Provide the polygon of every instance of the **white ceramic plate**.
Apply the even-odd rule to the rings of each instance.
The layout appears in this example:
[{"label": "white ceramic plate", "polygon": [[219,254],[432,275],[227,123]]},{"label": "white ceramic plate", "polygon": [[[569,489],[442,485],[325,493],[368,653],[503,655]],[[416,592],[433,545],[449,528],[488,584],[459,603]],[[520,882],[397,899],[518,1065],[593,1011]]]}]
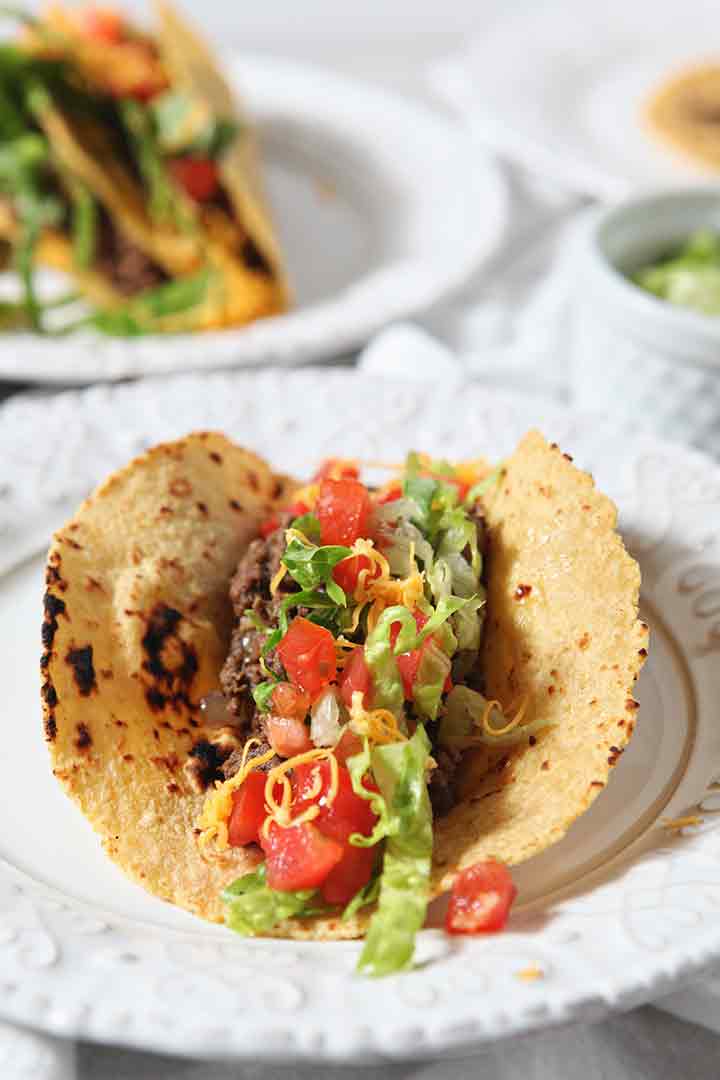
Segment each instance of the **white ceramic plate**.
[{"label": "white ceramic plate", "polygon": [[[555,407],[482,388],[385,383],[360,374],[309,372],[190,376],[68,393],[49,400],[13,399],[0,412],[1,527],[32,520],[54,500],[77,500],[97,479],[147,445],[201,427],[222,428],[280,464],[301,473],[330,452],[395,458],[413,445],[451,456],[505,455],[529,426],[536,424],[589,468],[621,507],[624,536],[643,567],[643,611],[651,626],[651,653],[637,690],[642,704],[638,731],[605,792],[560,844],[515,871],[521,897],[507,932],[487,940],[449,939],[437,928],[421,933],[417,970],[376,982],[355,976],[356,943],[314,944],[242,940],[145,895],[103,857],[93,832],[51,777],[41,734],[38,661],[42,564],[34,557],[0,579],[0,623],[5,731],[0,766],[0,1015],[55,1032],[184,1054],[254,1059],[373,1060],[465,1052],[476,1044],[571,1020],[588,1020],[666,992],[720,956],[720,733],[717,722],[720,679],[720,470],[701,455],[648,438],[623,437],[614,427]],[[703,825],[672,837],[659,823],[699,807]],[[26,544],[43,544],[43,533],[26,528]]]},{"label": "white ceramic plate", "polygon": [[339,355],[360,345],[387,323],[426,309],[463,284],[499,245],[506,221],[506,193],[500,173],[490,160],[473,153],[465,135],[448,119],[429,108],[324,70],[267,57],[237,56],[226,65],[257,123],[262,144],[267,184],[297,304],[289,314],[258,321],[247,327],[203,334],[121,340],[76,335],[69,339],[44,339],[25,334],[1,335],[0,378],[77,383],[186,370],[261,364],[292,364]]},{"label": "white ceramic plate", "polygon": [[602,198],[618,198],[638,190],[706,181],[709,177],[656,142],[642,124],[643,104],[656,85],[687,64],[720,56],[716,5],[709,0],[688,0],[682,4],[658,3],[654,0],[609,0],[601,5],[578,4],[573,0],[557,0],[528,7],[502,20],[481,35],[463,56],[438,67],[433,77],[438,89],[459,105],[482,142],[554,180],[566,188]]}]

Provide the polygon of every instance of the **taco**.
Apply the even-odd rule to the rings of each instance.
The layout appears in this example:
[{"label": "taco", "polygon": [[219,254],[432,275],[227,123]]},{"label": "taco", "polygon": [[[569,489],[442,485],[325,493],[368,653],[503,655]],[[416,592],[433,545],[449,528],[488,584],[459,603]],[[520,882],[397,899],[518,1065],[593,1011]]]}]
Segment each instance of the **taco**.
[{"label": "taco", "polygon": [[720,114],[720,64],[708,62],[690,67],[672,76],[653,92],[645,107],[645,119],[652,134],[674,152],[701,169],[714,172],[720,170],[720,137],[718,133],[718,118]]},{"label": "taco", "polygon": [[100,309],[89,323],[104,332],[122,335],[233,326],[286,310],[289,296],[279,248],[264,195],[251,123],[238,107],[207,49],[167,5],[157,4],[158,30],[155,37],[142,33],[111,9],[50,7],[38,18],[25,17],[21,37],[0,47],[0,211],[0,236],[14,244],[31,325],[40,327],[42,310],[33,290],[32,271],[36,264],[50,265],[73,278],[81,296]]},{"label": "taco", "polygon": [[501,468],[477,461],[456,465],[415,454],[378,489],[361,483],[357,462],[332,460],[302,489],[220,435],[205,432],[155,448],[104,482],[54,538],[48,560],[42,659],[45,730],[55,775],[98,831],[108,855],[153,894],[241,933],[322,940],[367,935],[360,968],[378,975],[407,966],[430,898],[451,889],[446,926],[452,932],[481,932],[502,927],[515,891],[507,868],[555,843],[603,789],[634,728],[637,706],[631,691],[647,652],[647,626],[638,620],[639,571],[615,530],[616,508],[558,448],[531,431]]}]

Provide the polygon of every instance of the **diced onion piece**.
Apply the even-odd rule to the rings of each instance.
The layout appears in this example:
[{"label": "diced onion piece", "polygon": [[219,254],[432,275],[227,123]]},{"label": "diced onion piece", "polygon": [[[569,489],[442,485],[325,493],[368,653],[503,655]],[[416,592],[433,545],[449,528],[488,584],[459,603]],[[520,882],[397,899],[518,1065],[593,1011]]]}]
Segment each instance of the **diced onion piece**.
[{"label": "diced onion piece", "polygon": [[328,747],[336,745],[341,735],[340,712],[335,687],[328,687],[320,696],[313,706],[311,712],[311,725],[310,732],[313,743],[318,747]]}]

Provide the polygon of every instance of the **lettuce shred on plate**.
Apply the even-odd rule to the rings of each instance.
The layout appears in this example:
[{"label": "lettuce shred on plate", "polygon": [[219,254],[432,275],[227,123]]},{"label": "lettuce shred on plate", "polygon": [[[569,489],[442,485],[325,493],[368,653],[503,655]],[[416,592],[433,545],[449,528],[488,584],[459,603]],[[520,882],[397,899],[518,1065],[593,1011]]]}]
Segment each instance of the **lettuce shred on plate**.
[{"label": "lettuce shred on plate", "polygon": [[407,968],[413,959],[416,935],[426,919],[433,843],[433,818],[447,813],[457,801],[457,771],[464,751],[480,745],[506,746],[535,729],[521,706],[510,719],[482,694],[479,660],[485,605],[483,574],[484,525],[478,501],[500,476],[473,462],[457,466],[411,453],[398,475],[379,488],[365,487],[354,462],[328,461],[310,485],[296,492],[291,507],[266,522],[240,563],[230,589],[237,620],[229,655],[221,675],[222,693],[203,703],[246,735],[223,765],[224,780],[208,792],[199,824],[203,849],[257,845],[265,859],[256,870],[234,881],[224,892],[229,927],[243,935],[269,934],[287,920],[329,913],[347,921],[372,904],[373,909],[358,970],[380,976]]}]

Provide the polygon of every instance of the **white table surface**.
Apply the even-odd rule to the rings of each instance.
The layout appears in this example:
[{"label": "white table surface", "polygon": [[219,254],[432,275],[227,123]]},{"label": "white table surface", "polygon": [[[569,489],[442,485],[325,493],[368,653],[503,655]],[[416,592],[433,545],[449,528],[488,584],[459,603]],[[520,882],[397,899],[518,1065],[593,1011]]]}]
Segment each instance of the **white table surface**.
[{"label": "white table surface", "polygon": [[[593,1025],[575,1026],[498,1045],[473,1058],[450,1062],[361,1068],[267,1068],[181,1060],[137,1052],[80,1044],[76,1051],[77,1080],[289,1080],[355,1080],[382,1077],[391,1080],[486,1080],[578,1080],[679,1080],[716,1080],[720,1072],[720,1036],[649,1007]],[[457,49],[469,35],[506,9],[528,6],[530,0],[409,0],[367,0],[360,6],[339,5],[331,0],[304,0],[302,19],[295,0],[267,0],[258,8],[231,5],[225,0],[203,0],[202,15],[210,35],[227,46],[272,51],[328,66],[426,100],[431,99],[423,77],[426,64]],[[458,323],[462,304],[434,313],[427,323],[437,335],[454,345],[462,331]],[[531,231],[533,219],[520,182],[515,191],[517,219]],[[148,8],[141,0],[131,0],[124,6],[140,12]],[[180,6],[197,13],[198,6],[186,0]],[[11,1073],[3,1072],[2,1080],[17,1080]],[[468,302],[475,300],[472,289],[465,295]],[[17,1078],[31,1075],[18,1070]]]}]

